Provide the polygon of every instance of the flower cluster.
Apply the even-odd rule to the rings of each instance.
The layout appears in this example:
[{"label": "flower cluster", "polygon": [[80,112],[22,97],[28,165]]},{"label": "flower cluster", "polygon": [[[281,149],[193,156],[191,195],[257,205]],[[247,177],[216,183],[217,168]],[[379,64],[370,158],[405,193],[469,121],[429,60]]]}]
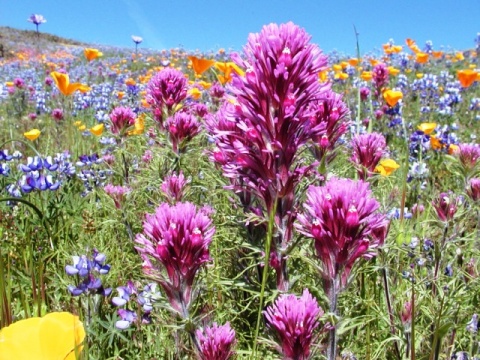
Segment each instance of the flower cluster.
[{"label": "flower cluster", "polygon": [[192,203],[185,202],[172,205],[164,203],[157,208],[154,214],[147,214],[143,227],[144,232],[136,236],[137,248],[144,262],[144,271],[149,277],[153,278],[161,285],[167,296],[173,310],[186,319],[189,315],[188,311],[193,297],[192,289],[196,275],[202,265],[210,260],[208,247],[215,231],[211,220],[203,210],[198,211]]},{"label": "flower cluster", "polygon": [[166,176],[161,186],[161,190],[163,194],[167,199],[168,202],[172,204],[179,202],[181,202],[185,195],[185,188],[188,182],[185,178],[181,170],[177,176],[177,172]]},{"label": "flower cluster", "polygon": [[126,195],[130,193],[133,190],[129,187],[125,186],[117,186],[110,184],[108,184],[104,186],[105,193],[109,195],[114,201],[115,205],[117,209],[121,209],[122,205],[125,200]]},{"label": "flower cluster", "polygon": [[319,326],[319,319],[323,314],[323,310],[306,288],[300,298],[292,294],[283,294],[270,306],[264,311],[268,327],[274,330],[280,342],[280,346],[281,352],[285,359],[309,359],[310,349],[314,334],[314,330]]},{"label": "flower cluster", "polygon": [[164,125],[169,137],[172,146],[172,150],[177,154],[184,152],[188,142],[200,132],[200,124],[194,115],[188,112],[184,111],[177,112],[166,120]]},{"label": "flower cluster", "polygon": [[103,275],[108,274],[111,265],[105,264],[106,256],[94,249],[90,258],[86,255],[76,256],[72,256],[74,264],[65,266],[66,273],[71,276],[77,276],[77,285],[69,285],[68,289],[73,296],[78,296],[82,294],[90,295],[91,294],[97,294],[107,296],[111,293],[111,289],[103,287],[101,279],[96,277],[96,275]]},{"label": "flower cluster", "polygon": [[[118,295],[112,298],[112,304],[118,307],[122,307],[117,312],[120,318],[115,325],[117,328],[123,330],[129,328],[132,324],[138,322],[138,316],[137,314],[140,307],[142,312],[141,321],[144,324],[151,324],[151,312],[153,309],[153,304],[157,302],[160,298],[160,293],[158,292],[156,283],[150,283],[144,287],[143,291],[139,292],[133,282],[129,281],[126,286],[122,286],[117,288]],[[132,308],[128,307],[128,302],[134,298],[136,305]]]},{"label": "flower cluster", "polygon": [[87,155],[85,154],[80,156],[76,164],[77,167],[81,168],[77,173],[77,177],[82,181],[85,189],[81,196],[85,196],[91,192],[96,188],[104,186],[106,181],[109,176],[114,175],[112,170],[102,168],[100,165],[105,161],[95,153],[96,154]]},{"label": "flower cluster", "polygon": [[369,133],[367,134],[362,134],[354,136],[351,141],[352,151],[352,155],[350,161],[356,166],[359,177],[364,180],[373,175],[375,169],[386,152],[386,143],[385,138],[382,134],[376,133]]},{"label": "flower cluster", "polygon": [[221,326],[214,322],[211,326],[196,330],[196,338],[198,343],[199,351],[198,356],[200,360],[227,360],[234,355],[233,347],[236,343],[235,338],[235,331],[230,326],[228,322],[225,325]]}]

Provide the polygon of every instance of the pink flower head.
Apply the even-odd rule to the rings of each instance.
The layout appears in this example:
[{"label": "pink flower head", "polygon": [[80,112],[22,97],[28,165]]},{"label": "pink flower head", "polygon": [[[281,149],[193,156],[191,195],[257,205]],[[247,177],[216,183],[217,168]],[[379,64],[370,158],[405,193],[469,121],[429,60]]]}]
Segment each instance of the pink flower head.
[{"label": "pink flower head", "polygon": [[457,211],[458,207],[461,202],[459,197],[455,197],[452,193],[440,193],[438,197],[431,202],[436,211],[439,220],[443,222],[447,222],[453,218]]},{"label": "pink flower head", "polygon": [[172,148],[175,153],[180,153],[184,151],[187,142],[197,135],[200,131],[200,124],[194,115],[183,111],[179,111],[172,116],[167,119],[165,123],[165,128],[169,135],[170,140],[172,144]]},{"label": "pink flower head", "polygon": [[104,190],[114,201],[115,205],[117,209],[120,209],[122,204],[124,201],[127,194],[131,192],[131,188],[124,186],[117,186],[110,184],[108,184],[104,186]]},{"label": "pink flower head", "polygon": [[378,63],[380,64],[375,65],[372,71],[372,81],[377,89],[381,89],[383,87],[387,84],[389,78],[389,74],[387,66],[383,63]]},{"label": "pink flower head", "polygon": [[412,318],[412,303],[409,301],[404,304],[404,307],[401,313],[401,319],[403,326],[411,324]]},{"label": "pink flower head", "polygon": [[52,116],[56,121],[60,121],[63,120],[64,116],[63,110],[58,108],[52,110]]},{"label": "pink flower head", "polygon": [[325,92],[323,99],[313,102],[309,109],[311,112],[310,121],[314,127],[323,126],[325,130],[323,134],[312,137],[315,144],[315,157],[320,161],[325,155],[329,154],[328,162],[332,160],[335,154],[333,152],[338,141],[341,136],[346,133],[349,125],[348,114],[349,116],[349,111],[346,105],[342,100],[342,96],[330,90]]},{"label": "pink flower head", "polygon": [[477,164],[480,157],[480,146],[476,144],[460,144],[458,148],[455,153],[463,167],[468,171],[472,170]]},{"label": "pink flower head", "polygon": [[127,130],[132,127],[135,123],[136,115],[132,109],[128,107],[119,106],[119,107],[114,108],[110,114],[111,126],[111,131],[113,134],[122,136],[126,134]]},{"label": "pink flower head", "polygon": [[351,143],[352,149],[352,155],[350,160],[357,166],[357,171],[360,178],[364,180],[368,177],[372,176],[377,165],[386,152],[386,143],[385,138],[382,134],[373,132],[375,133],[362,134],[354,136]]},{"label": "pink flower head", "polygon": [[376,255],[374,250],[383,243],[387,233],[388,222],[385,216],[376,212],[379,207],[377,200],[373,198],[368,182],[332,178],[322,187],[312,186],[308,189],[306,202],[304,206],[305,212],[298,216],[299,224],[298,229],[302,234],[314,239],[315,243],[316,254],[322,263],[322,276],[326,280],[325,285],[328,291],[332,280],[340,279],[340,286],[345,286],[352,268],[357,259],[362,257],[368,259]]},{"label": "pink flower head", "polygon": [[162,203],[156,210],[155,214],[147,214],[143,226],[144,232],[136,236],[137,249],[141,255],[146,265],[144,270],[151,276],[155,277],[164,290],[173,309],[184,318],[188,317],[188,309],[192,299],[192,288],[196,275],[202,264],[210,260],[208,247],[215,231],[211,220],[202,210],[198,211],[191,202],[172,204]]},{"label": "pink flower head", "polygon": [[166,176],[161,186],[161,190],[171,204],[182,201],[184,196],[185,188],[187,182],[182,171],[178,175],[175,173]]},{"label": "pink flower head", "polygon": [[298,297],[292,294],[283,294],[276,300],[274,304],[268,307],[265,312],[267,326],[274,330],[280,341],[281,351],[285,359],[308,359],[310,354],[310,348],[313,337],[313,332],[319,326],[318,318],[323,315],[323,311],[307,289],[304,289],[302,296]]},{"label": "pink flower head", "polygon": [[196,332],[199,348],[199,360],[227,360],[235,354],[232,349],[235,344],[235,331],[230,326],[228,322],[224,325],[220,327],[215,321],[211,327],[207,327],[202,330],[198,329]]},{"label": "pink flower head", "polygon": [[472,200],[476,202],[480,200],[480,178],[472,178],[469,182],[469,183],[466,190],[468,195]]},{"label": "pink flower head", "polygon": [[20,89],[24,87],[25,86],[25,82],[24,81],[22,78],[15,78],[13,82],[15,87]]},{"label": "pink flower head", "polygon": [[157,115],[157,120],[162,123],[162,112],[164,108],[169,111],[176,105],[181,103],[187,97],[187,80],[181,71],[170,68],[165,68],[154,75],[149,82],[146,89],[147,93],[146,100],[153,108],[160,111]]}]

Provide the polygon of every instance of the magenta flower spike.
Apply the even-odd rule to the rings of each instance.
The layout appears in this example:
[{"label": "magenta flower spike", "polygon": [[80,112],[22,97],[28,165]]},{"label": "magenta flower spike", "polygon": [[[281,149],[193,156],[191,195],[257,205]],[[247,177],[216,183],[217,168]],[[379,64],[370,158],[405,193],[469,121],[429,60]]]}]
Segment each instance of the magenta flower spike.
[{"label": "magenta flower spike", "polygon": [[147,214],[143,226],[144,232],[136,236],[137,249],[144,261],[144,271],[147,276],[156,280],[163,288],[174,311],[184,318],[188,318],[190,305],[192,300],[192,289],[196,275],[202,265],[210,260],[209,250],[208,248],[215,231],[211,220],[204,210],[198,211],[192,203],[185,202],[172,205],[164,203],[157,208],[155,214]]},{"label": "magenta flower spike", "polygon": [[438,197],[431,202],[435,210],[439,220],[443,222],[447,222],[453,218],[456,213],[461,202],[459,197],[455,197],[452,193],[440,193]]},{"label": "magenta flower spike", "polygon": [[379,96],[380,94],[379,92],[381,88],[385,86],[387,83],[389,79],[389,74],[387,66],[383,63],[378,63],[380,64],[375,65],[372,71],[372,81],[375,86],[377,91],[376,95]]},{"label": "magenta flower spike", "polygon": [[322,274],[326,293],[331,294],[332,290],[336,294],[346,286],[352,267],[359,258],[369,259],[375,256],[375,249],[382,245],[387,234],[388,222],[385,216],[377,212],[380,204],[373,198],[368,182],[333,178],[322,187],[312,186],[308,189],[306,202],[304,206],[305,211],[298,216],[299,223],[298,229],[302,234],[314,239],[315,247],[317,256],[321,262]]},{"label": "magenta flower spike", "polygon": [[169,135],[169,138],[172,145],[172,150],[177,154],[184,152],[187,142],[197,135],[200,131],[200,124],[194,115],[184,111],[177,112],[166,120],[164,125],[166,130]]},{"label": "magenta flower spike", "polygon": [[472,178],[469,182],[466,191],[469,197],[475,202],[479,201],[480,199],[480,178]]},{"label": "magenta flower spike", "polygon": [[185,187],[188,182],[185,178],[181,170],[178,175],[175,172],[171,174],[166,176],[161,186],[161,190],[167,199],[169,203],[173,204],[182,201],[185,191]]},{"label": "magenta flower spike", "polygon": [[235,354],[233,348],[236,342],[235,337],[235,331],[230,326],[228,322],[225,325],[221,326],[214,322],[212,326],[196,330],[196,337],[199,349],[198,356],[198,360],[228,360]]},{"label": "magenta flower spike", "polygon": [[476,144],[460,144],[454,154],[457,156],[460,162],[464,169],[468,172],[474,169],[477,165],[480,158],[480,146]]},{"label": "magenta flower spike", "polygon": [[146,90],[147,94],[146,97],[147,103],[151,105],[154,111],[155,119],[162,127],[164,115],[171,115],[172,109],[186,98],[187,94],[187,80],[181,71],[170,68],[165,68],[154,75],[147,85]]},{"label": "magenta flower spike", "polygon": [[273,305],[269,306],[264,313],[267,321],[267,326],[275,331],[280,343],[280,351],[285,359],[298,360],[305,360],[310,358],[310,348],[314,335],[314,331],[319,325],[319,319],[324,312],[306,288],[301,297],[291,294],[284,294],[280,295]]},{"label": "magenta flower spike", "polygon": [[111,126],[111,132],[116,135],[124,136],[126,134],[127,130],[131,128],[135,124],[136,114],[131,108],[127,107],[120,106],[113,109],[110,114]]},{"label": "magenta flower spike", "polygon": [[124,202],[127,194],[131,192],[133,190],[129,187],[125,186],[116,186],[112,184],[108,184],[104,186],[104,190],[114,201],[115,205],[117,209],[121,209],[122,205]]},{"label": "magenta flower spike", "polygon": [[[338,124],[346,109],[340,102],[340,98],[329,90],[329,85],[320,84],[317,74],[327,66],[327,60],[317,45],[310,43],[310,36],[301,28],[290,22],[282,25],[272,24],[263,27],[260,33],[250,34],[241,59],[238,55],[232,56],[233,61],[240,67],[245,69],[245,76],[234,75],[227,98],[214,118],[207,121],[207,125],[215,140],[216,146],[213,156],[231,182],[230,188],[240,194],[250,192],[261,205],[263,214],[268,218],[271,214],[275,216],[276,237],[272,242],[272,257],[278,260],[273,264],[277,273],[277,289],[288,290],[286,263],[286,254],[293,232],[293,223],[296,216],[297,198],[295,194],[296,186],[316,164],[301,166],[297,160],[304,147],[315,139],[322,139],[323,135],[331,136],[330,143],[324,147],[330,149],[344,129]],[[318,117],[311,121],[317,108]],[[331,132],[327,133],[329,123]]]},{"label": "magenta flower spike", "polygon": [[375,133],[362,134],[354,136],[351,141],[352,153],[350,160],[356,166],[359,177],[364,180],[373,175],[376,167],[381,159],[385,154],[387,149],[385,138],[382,134],[373,132]]}]

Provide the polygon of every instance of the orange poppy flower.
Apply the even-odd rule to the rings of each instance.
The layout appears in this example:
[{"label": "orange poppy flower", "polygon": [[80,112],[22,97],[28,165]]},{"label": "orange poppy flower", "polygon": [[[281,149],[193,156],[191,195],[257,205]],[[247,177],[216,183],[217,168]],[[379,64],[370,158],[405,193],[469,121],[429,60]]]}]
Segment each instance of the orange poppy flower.
[{"label": "orange poppy flower", "polygon": [[372,67],[373,65],[373,67],[376,66],[379,62],[379,61],[375,59],[371,58],[370,60],[369,58],[369,61]]},{"label": "orange poppy flower", "polygon": [[197,87],[194,87],[188,90],[188,95],[192,97],[193,99],[197,100],[201,97],[202,93]]},{"label": "orange poppy flower", "polygon": [[429,55],[426,53],[421,52],[417,52],[416,55],[416,62],[420,64],[423,64],[427,62],[429,58]]},{"label": "orange poppy flower", "polygon": [[457,73],[458,80],[459,80],[462,86],[462,87],[466,88],[470,86],[477,80],[477,75],[479,74],[475,71],[470,69],[467,69],[463,70],[459,70]]},{"label": "orange poppy flower", "polygon": [[136,81],[132,78],[128,78],[125,82],[126,85],[129,86],[134,86],[136,85]]},{"label": "orange poppy flower", "polygon": [[415,53],[421,52],[420,51],[420,50],[418,46],[417,46],[415,41],[411,39],[407,38],[406,41],[407,46]]},{"label": "orange poppy flower", "polygon": [[392,46],[392,52],[396,53],[400,53],[403,49],[404,48],[400,45],[395,45],[397,46]]},{"label": "orange poppy flower", "polygon": [[318,73],[319,79],[322,83],[328,81],[328,70],[324,70]]},{"label": "orange poppy flower", "polygon": [[348,60],[349,65],[353,67],[357,66],[359,62],[359,59],[355,58],[352,58]]},{"label": "orange poppy flower", "polygon": [[66,96],[68,96],[72,94],[76,91],[86,92],[90,90],[89,86],[79,83],[70,83],[68,74],[53,71],[50,75],[53,79],[56,85],[60,92]]},{"label": "orange poppy flower", "polygon": [[195,56],[188,56],[188,58],[191,62],[194,71],[197,76],[200,76],[212,66],[215,64],[215,60],[204,59],[202,58],[198,58]]},{"label": "orange poppy flower", "polygon": [[434,58],[438,59],[442,57],[443,56],[443,52],[441,51],[432,51],[432,54]]},{"label": "orange poppy flower", "polygon": [[385,100],[390,107],[394,107],[398,102],[399,100],[403,98],[403,93],[400,91],[390,90],[386,90],[383,94],[383,96]]},{"label": "orange poppy flower", "polygon": [[459,146],[454,144],[450,144],[448,150],[448,154],[451,155],[455,154],[458,151],[459,147]]},{"label": "orange poppy flower", "polygon": [[89,48],[85,48],[84,50],[84,54],[87,60],[90,61],[91,61],[99,57],[103,56],[103,53],[98,50],[99,49]]},{"label": "orange poppy flower", "polygon": [[438,138],[434,136],[430,136],[430,144],[432,149],[437,150],[441,150],[443,148],[443,144],[441,142]]}]

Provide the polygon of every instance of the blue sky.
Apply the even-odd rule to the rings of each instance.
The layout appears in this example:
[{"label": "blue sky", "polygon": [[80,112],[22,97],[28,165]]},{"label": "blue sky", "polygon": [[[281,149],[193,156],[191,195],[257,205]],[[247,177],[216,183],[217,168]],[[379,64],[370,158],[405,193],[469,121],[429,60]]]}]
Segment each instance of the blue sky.
[{"label": "blue sky", "polygon": [[402,46],[407,37],[415,39],[421,48],[427,40],[433,41],[434,49],[447,49],[462,50],[474,47],[474,38],[480,30],[480,0],[421,0],[387,1],[383,0],[363,1],[346,0],[342,1],[300,0],[269,1],[255,0],[246,1],[206,0],[139,0],[0,0],[0,25],[24,29],[36,28],[26,20],[33,13],[42,14],[48,21],[39,27],[41,31],[94,44],[121,46],[133,46],[131,35],[144,37],[143,47],[155,49],[174,48],[180,46],[192,51],[198,49],[202,51],[216,50],[220,48],[240,50],[246,42],[249,33],[260,31],[263,25],[273,22],[279,23],[292,21],[305,29],[326,53],[335,49],[346,54],[354,55],[356,51],[353,24],[358,29],[361,53],[373,51],[392,38]]}]

